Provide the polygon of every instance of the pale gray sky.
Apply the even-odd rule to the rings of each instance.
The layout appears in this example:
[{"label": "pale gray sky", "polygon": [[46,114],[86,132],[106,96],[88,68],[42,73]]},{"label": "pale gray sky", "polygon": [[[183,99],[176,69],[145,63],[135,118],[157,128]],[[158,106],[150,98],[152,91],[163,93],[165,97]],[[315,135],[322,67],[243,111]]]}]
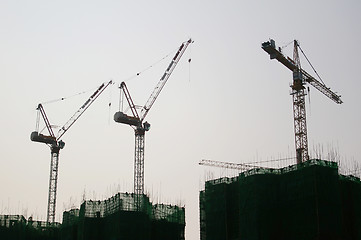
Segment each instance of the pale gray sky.
[{"label": "pale gray sky", "polygon": [[[311,87],[311,95],[306,107],[310,150],[317,145],[335,148],[345,160],[360,161],[361,151],[360,73],[361,1],[182,1],[172,3],[168,1],[50,1],[1,0],[0,5],[0,72],[1,86],[0,103],[2,133],[0,137],[0,191],[0,214],[23,214],[44,221],[46,217],[50,157],[50,149],[45,145],[29,141],[30,133],[35,129],[36,107],[38,103],[90,90],[111,79],[118,84],[144,69],[178,48],[181,43],[191,37],[195,42],[186,52],[147,117],[152,126],[146,135],[145,170],[145,188],[153,200],[168,203],[180,203],[186,206],[186,239],[199,239],[198,195],[203,179],[203,169],[197,163],[203,158],[233,162],[246,162],[292,155],[294,146],[292,104],[289,85],[292,80],[291,72],[275,60],[270,61],[268,54],[261,49],[261,43],[272,37],[280,47],[296,38],[327,86],[341,94],[344,104],[337,105]],[[104,199],[119,191],[132,191],[133,179],[134,132],[130,127],[113,122],[112,117],[118,109],[119,91],[115,85],[104,93],[63,137],[66,144],[60,155],[56,220],[60,221],[63,211],[74,205],[79,207],[82,197]],[[136,104],[144,104],[169,62],[169,57],[140,76],[126,82]],[[63,125],[92,92],[44,106],[52,124]],[[314,75],[302,57],[301,63],[305,70]],[[292,58],[292,45],[283,50]],[[113,104],[109,110],[109,100]]]}]

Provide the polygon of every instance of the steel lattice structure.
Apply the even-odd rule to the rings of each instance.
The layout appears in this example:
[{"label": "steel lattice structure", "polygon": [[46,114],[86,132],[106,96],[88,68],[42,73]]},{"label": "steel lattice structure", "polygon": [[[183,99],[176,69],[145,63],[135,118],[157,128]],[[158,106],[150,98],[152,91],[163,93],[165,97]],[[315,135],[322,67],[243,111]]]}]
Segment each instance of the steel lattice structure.
[{"label": "steel lattice structure", "polygon": [[270,55],[270,59],[276,59],[293,72],[293,83],[291,86],[292,90],[291,94],[293,99],[294,127],[295,136],[296,158],[298,163],[304,162],[309,160],[307,130],[306,118],[305,99],[306,94],[305,85],[308,83],[314,87],[326,96],[338,104],[342,103],[341,97],[332,91],[321,82],[317,80],[301,68],[298,50],[300,47],[298,41],[294,40],[293,60],[283,55],[281,48],[277,49],[274,40],[271,40],[263,43],[261,48]]},{"label": "steel lattice structure", "polygon": [[[65,143],[60,139],[80,117],[109,85],[112,84],[112,80],[107,83],[102,83],[99,87],[63,126],[61,127],[56,136],[53,131],[52,127],[43,107],[40,103],[37,108],[38,114],[36,125],[36,131],[32,132],[30,137],[31,141],[43,143],[47,144],[51,150],[50,174],[49,181],[48,201],[47,216],[47,224],[55,224],[56,203],[57,191],[57,186],[59,158],[59,154],[60,150],[64,148]],[[49,134],[50,135],[44,135],[38,132],[40,117],[40,113],[42,117]]]},{"label": "steel lattice structure", "polygon": [[49,223],[54,223],[55,221],[56,201],[57,187],[58,171],[59,155],[60,147],[56,146],[52,147],[51,148],[51,159],[50,170],[49,187],[48,200],[47,221]]},{"label": "steel lattice structure", "polygon": [[183,54],[187,48],[193,41],[190,39],[187,41],[182,43],[166,70],[159,81],[145,104],[141,109],[139,114],[124,81],[120,84],[121,94],[124,94],[130,109],[133,115],[128,115],[120,111],[116,112],[114,115],[114,121],[120,123],[130,125],[134,129],[135,133],[135,143],[134,176],[134,193],[137,195],[136,200],[138,208],[140,208],[140,202],[141,197],[144,193],[144,158],[145,136],[145,132],[150,129],[150,124],[147,122],[143,122],[149,111],[153,105],[170,76],[177,65]]},{"label": "steel lattice structure", "polygon": [[136,204],[136,205],[138,209],[141,205],[140,201],[142,196],[144,192],[144,157],[145,135],[145,130],[143,129],[135,129],[135,153],[134,174],[134,189]]}]

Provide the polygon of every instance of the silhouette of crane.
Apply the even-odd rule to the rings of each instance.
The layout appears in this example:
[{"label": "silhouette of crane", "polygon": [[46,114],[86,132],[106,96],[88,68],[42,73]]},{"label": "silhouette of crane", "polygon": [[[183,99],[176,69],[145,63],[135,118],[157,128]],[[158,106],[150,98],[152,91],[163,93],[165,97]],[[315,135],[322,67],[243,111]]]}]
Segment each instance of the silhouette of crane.
[{"label": "silhouette of crane", "polygon": [[[36,127],[36,131],[32,132],[30,136],[31,141],[43,143],[47,144],[50,148],[51,152],[50,175],[49,184],[48,203],[47,216],[47,223],[52,225],[55,221],[56,199],[57,190],[58,168],[59,158],[59,154],[60,150],[64,148],[65,144],[61,139],[62,137],[69,129],[79,118],[85,111],[112,82],[111,80],[107,83],[102,83],[99,87],[90,97],[60,129],[56,136],[54,133],[51,125],[43,107],[40,103],[37,108],[38,112]],[[40,113],[45,123],[47,129],[49,133],[49,135],[40,134],[38,130],[40,118],[39,112]]]},{"label": "silhouette of crane", "polygon": [[[233,169],[241,171],[244,171],[255,168],[259,168],[260,166],[255,165],[246,163],[235,163],[220,161],[206,159],[202,159],[199,163],[199,165],[206,166],[217,167],[222,168]],[[266,168],[268,167],[264,167],[262,168]]]},{"label": "silhouette of crane", "polygon": [[139,115],[133,101],[131,97],[125,82],[120,83],[120,88],[127,100],[132,115],[127,115],[121,111],[116,112],[114,116],[114,122],[121,123],[129,125],[134,129],[135,133],[135,150],[134,173],[134,191],[136,199],[136,206],[137,210],[140,210],[140,201],[141,197],[144,193],[144,158],[145,136],[145,132],[150,130],[150,124],[147,122],[143,122],[149,111],[153,105],[171,74],[185,51],[189,45],[189,44],[193,42],[190,38],[188,41],[182,43],[166,70],[145,104],[141,109]]},{"label": "silhouette of crane", "polygon": [[[271,167],[261,166],[261,164],[263,165],[267,163],[284,161],[287,160],[294,159],[294,157],[282,158],[274,159],[259,161],[251,163],[236,163],[220,161],[206,159],[202,159],[199,163],[199,165],[206,166],[217,167],[221,168],[232,169],[241,171],[245,171],[256,168],[271,169]],[[260,165],[255,165],[258,164]]]},{"label": "silhouette of crane", "polygon": [[299,45],[298,41],[294,39],[294,44],[293,59],[290,58],[283,55],[280,48],[276,49],[275,40],[271,39],[269,41],[262,43],[262,49],[270,55],[270,59],[276,59],[290,70],[293,72],[293,84],[291,85],[293,101],[294,125],[295,137],[296,155],[297,163],[300,163],[309,160],[308,149],[307,129],[306,122],[305,97],[307,93],[305,87],[307,83],[314,87],[337,104],[343,103],[339,95],[330,90],[322,81],[316,72],[317,75],[320,79],[320,81],[317,80],[304,70],[301,67],[298,51],[298,47],[307,59],[308,60]]}]

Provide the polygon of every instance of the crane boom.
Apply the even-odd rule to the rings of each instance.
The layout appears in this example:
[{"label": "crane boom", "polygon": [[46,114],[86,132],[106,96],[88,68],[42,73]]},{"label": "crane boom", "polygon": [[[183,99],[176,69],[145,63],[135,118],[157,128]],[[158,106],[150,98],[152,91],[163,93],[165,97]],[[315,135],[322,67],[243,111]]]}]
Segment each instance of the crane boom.
[{"label": "crane boom", "polygon": [[322,83],[313,77],[305,71],[306,70],[301,69],[301,72],[306,82],[307,82],[318,90],[326,96],[333,101],[338,104],[342,104],[344,102],[341,100],[341,96],[332,91]]},{"label": "crane boom", "polygon": [[212,160],[202,159],[199,163],[199,165],[201,165],[215,167],[226,168],[231,169],[242,170],[240,171],[256,168],[260,167],[259,166],[251,165],[250,164],[236,163],[225,162]]},{"label": "crane boom", "polygon": [[[293,60],[288,57],[284,56],[280,49],[276,50],[275,42],[272,38],[271,40],[266,42],[262,43],[262,49],[267,52],[270,56],[270,59],[276,59],[290,70],[293,72],[298,70],[298,68],[296,64]],[[302,72],[303,80],[305,81],[314,87],[326,96],[338,104],[344,103],[343,102],[340,98],[341,96],[336,94],[327,87],[324,84],[317,80],[304,70],[300,68],[301,74]]]},{"label": "crane boom", "polygon": [[183,43],[182,44],[175,55],[158,83],[145,104],[141,111],[140,118],[142,122],[146,116],[157,98],[159,95],[165,84],[172,73],[177,64],[185,51],[190,43],[192,43],[192,39],[189,39],[189,40]]},{"label": "crane boom", "polygon": [[111,80],[107,83],[102,83],[98,88],[88,99],[74,114],[64,125],[58,132],[58,135],[57,140],[59,140],[79,118],[91,105],[99,96],[112,82],[112,80]]}]

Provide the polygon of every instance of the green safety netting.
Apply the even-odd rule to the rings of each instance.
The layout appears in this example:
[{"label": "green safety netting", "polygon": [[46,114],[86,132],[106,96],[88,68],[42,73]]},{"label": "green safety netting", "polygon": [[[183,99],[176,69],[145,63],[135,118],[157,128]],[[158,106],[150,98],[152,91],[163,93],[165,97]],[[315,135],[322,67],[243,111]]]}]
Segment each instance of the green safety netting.
[{"label": "green safety netting", "polygon": [[[85,201],[81,204],[80,209],[72,209],[63,213],[63,224],[55,223],[50,225],[45,222],[26,220],[23,216],[15,215],[0,215],[0,239],[5,240],[9,239],[14,240],[30,240],[34,239],[41,240],[90,240],[137,239],[142,240],[146,239],[153,240],[184,240],[185,220],[185,211],[184,207],[162,204],[152,204],[146,195],[136,196],[130,193],[119,193],[103,201],[95,201],[89,200]],[[140,202],[140,209],[135,206]]]},{"label": "green safety netting", "polygon": [[361,239],[361,182],[357,177],[339,175],[337,163],[320,160],[311,160],[304,163],[295,165],[280,169],[267,169],[259,168],[240,173],[238,177],[228,178],[220,178],[206,182],[204,190],[200,192],[199,200],[200,204],[200,234],[201,240],[218,239],[244,239],[248,240],[265,239],[296,239]]}]

